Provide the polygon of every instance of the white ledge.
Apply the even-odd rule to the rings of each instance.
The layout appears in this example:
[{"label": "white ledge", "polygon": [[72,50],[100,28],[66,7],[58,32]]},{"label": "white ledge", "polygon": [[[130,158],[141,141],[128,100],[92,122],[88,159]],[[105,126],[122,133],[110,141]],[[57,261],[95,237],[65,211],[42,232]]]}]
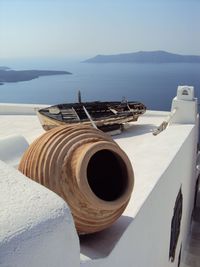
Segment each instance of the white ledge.
[{"label": "white ledge", "polygon": [[0,161],[0,222],[0,266],[13,266],[17,267],[38,266],[46,266],[50,267],[61,266],[79,266],[79,246],[78,239],[70,211],[66,203],[58,196],[46,188],[27,178],[19,172],[11,167]]}]

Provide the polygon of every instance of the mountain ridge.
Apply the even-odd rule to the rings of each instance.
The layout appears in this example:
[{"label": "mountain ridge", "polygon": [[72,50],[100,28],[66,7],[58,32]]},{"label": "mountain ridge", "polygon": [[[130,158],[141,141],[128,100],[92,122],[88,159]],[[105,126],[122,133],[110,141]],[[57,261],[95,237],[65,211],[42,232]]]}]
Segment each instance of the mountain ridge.
[{"label": "mountain ridge", "polygon": [[130,53],[123,53],[112,55],[98,55],[96,56],[83,61],[83,63],[200,63],[200,56],[190,55],[183,55],[167,52],[162,50],[158,50],[156,51],[141,51]]}]

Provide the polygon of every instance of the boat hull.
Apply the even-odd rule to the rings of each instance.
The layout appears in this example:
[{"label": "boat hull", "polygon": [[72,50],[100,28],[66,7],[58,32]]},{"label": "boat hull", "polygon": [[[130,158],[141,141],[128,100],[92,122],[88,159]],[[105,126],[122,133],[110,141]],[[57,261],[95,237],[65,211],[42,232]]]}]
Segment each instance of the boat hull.
[{"label": "boat hull", "polygon": [[[77,125],[81,124],[85,125],[90,126],[92,125],[90,121],[80,122],[71,122],[59,121],[55,119],[51,118],[48,117],[38,112],[37,114],[41,124],[44,130],[46,130],[46,131],[59,126],[62,125]],[[116,118],[106,120],[96,121],[94,120],[95,123],[98,128],[101,128],[101,126],[112,125],[121,124],[134,121],[138,121],[137,120],[139,116],[133,116],[135,117],[120,118],[116,119]]]},{"label": "boat hull", "polygon": [[[69,104],[64,104],[60,105],[52,106],[48,108],[39,110],[37,113],[42,126],[45,130],[49,130],[55,127],[62,125],[77,125],[81,124],[89,126],[94,125],[98,128],[104,131],[117,125],[119,126],[123,124],[128,122],[137,121],[138,117],[146,111],[146,107],[142,104],[134,101],[134,104],[128,104],[131,106],[120,106],[120,102],[92,102],[90,103],[81,103]],[[89,115],[85,114],[83,110],[87,108],[86,114],[88,110]],[[81,109],[83,105],[84,109]]]}]

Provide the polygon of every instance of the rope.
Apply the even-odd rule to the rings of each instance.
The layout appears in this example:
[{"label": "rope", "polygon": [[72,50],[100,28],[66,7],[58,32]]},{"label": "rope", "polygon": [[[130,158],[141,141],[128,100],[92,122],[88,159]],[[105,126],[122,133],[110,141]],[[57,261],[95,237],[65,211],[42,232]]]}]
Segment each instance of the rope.
[{"label": "rope", "polygon": [[162,122],[160,126],[159,126],[153,131],[153,135],[155,136],[162,132],[162,131],[166,129],[169,123],[176,113],[177,109],[178,108],[174,108],[169,115],[166,120]]}]

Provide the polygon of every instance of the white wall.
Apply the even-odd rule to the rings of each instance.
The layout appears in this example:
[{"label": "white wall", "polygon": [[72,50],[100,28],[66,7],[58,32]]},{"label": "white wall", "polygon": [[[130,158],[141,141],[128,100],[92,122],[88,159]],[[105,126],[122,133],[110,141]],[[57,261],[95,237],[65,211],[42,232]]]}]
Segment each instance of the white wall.
[{"label": "white wall", "polygon": [[1,160],[13,167],[17,167],[21,159],[23,154],[28,147],[29,145],[25,138],[23,136],[19,135],[14,135],[4,138],[0,138],[0,160]]},{"label": "white wall", "polygon": [[[149,196],[132,223],[131,223],[119,242],[108,257],[100,260],[88,261],[82,263],[82,266],[90,266],[101,267],[113,266],[140,267],[166,267],[177,266],[180,247],[182,242],[184,251],[184,245],[188,232],[193,204],[194,193],[196,178],[195,174],[196,154],[196,146],[197,130],[195,126],[192,129],[190,134],[166,170],[162,175],[158,183]],[[169,253],[171,226],[171,222],[176,198],[180,188],[182,186],[183,200],[183,212],[181,224],[181,230],[176,250],[176,258],[172,264],[169,260]]]},{"label": "white wall", "polygon": [[31,104],[24,104],[6,103],[0,103],[0,115],[35,115],[37,110],[43,108],[47,106],[48,105]]},{"label": "white wall", "polygon": [[80,257],[79,242],[70,211],[66,203],[58,196],[46,188],[27,178],[19,172],[11,167],[0,161],[0,247],[0,267],[73,267],[80,266],[79,257]]}]

